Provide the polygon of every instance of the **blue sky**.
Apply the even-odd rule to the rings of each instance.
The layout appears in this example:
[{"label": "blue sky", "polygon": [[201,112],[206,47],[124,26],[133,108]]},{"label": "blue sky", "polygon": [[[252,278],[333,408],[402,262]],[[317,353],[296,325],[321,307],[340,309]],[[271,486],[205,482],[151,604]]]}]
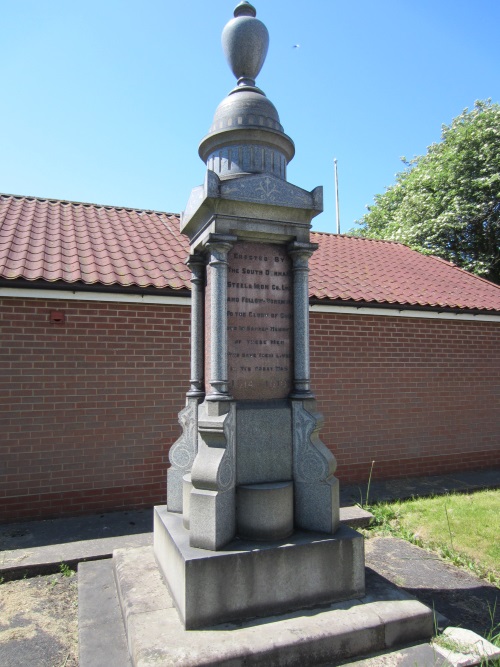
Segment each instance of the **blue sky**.
[{"label": "blue sky", "polygon": [[[220,46],[220,33],[238,1],[104,0],[0,0],[3,33],[0,43],[0,77],[2,82],[0,164],[0,192],[178,212],[185,207],[191,188],[202,182],[205,168],[197,153],[198,144],[209,128],[216,106],[234,85],[234,78],[225,61]],[[440,138],[441,127],[477,99],[500,101],[500,50],[498,44],[499,0],[349,0],[255,0],[258,15],[271,32],[268,57],[257,82],[277,108],[285,130],[296,143],[296,155],[289,167],[288,180],[308,190],[323,184],[325,191],[325,212],[314,221],[315,230],[335,231],[334,175],[333,158],[338,158],[341,231],[347,232],[377,194],[393,183],[395,173],[402,168],[400,158],[424,153],[428,145]]]}]

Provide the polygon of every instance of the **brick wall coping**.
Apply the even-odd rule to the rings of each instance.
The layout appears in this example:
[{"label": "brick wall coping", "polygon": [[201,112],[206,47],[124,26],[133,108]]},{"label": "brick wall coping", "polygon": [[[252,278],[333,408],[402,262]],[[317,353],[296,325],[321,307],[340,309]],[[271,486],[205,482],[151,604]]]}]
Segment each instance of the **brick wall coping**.
[{"label": "brick wall coping", "polygon": [[126,303],[134,303],[158,305],[190,305],[191,301],[190,297],[183,296],[140,294],[132,294],[104,292],[96,292],[71,290],[59,290],[28,288],[7,288],[0,288],[0,297],[11,297],[29,299],[48,299],[65,300],[88,301]]},{"label": "brick wall coping", "polygon": [[[92,301],[112,303],[132,303],[158,305],[190,305],[190,297],[182,296],[150,295],[79,291],[40,289],[8,288],[0,288],[0,297],[87,301]],[[500,315],[493,315],[466,313],[440,312],[433,311],[376,307],[350,306],[343,306],[328,304],[314,304],[309,307],[310,312],[316,312],[355,315],[368,315],[412,318],[458,320],[494,322],[500,322]]]},{"label": "brick wall coping", "polygon": [[310,306],[310,312],[317,312],[356,315],[368,315],[398,317],[432,319],[462,320],[475,321],[500,322],[500,315],[493,315],[466,313],[444,312],[440,312],[421,310],[402,309],[377,307],[373,308],[368,307],[342,306],[323,304],[314,304]]}]

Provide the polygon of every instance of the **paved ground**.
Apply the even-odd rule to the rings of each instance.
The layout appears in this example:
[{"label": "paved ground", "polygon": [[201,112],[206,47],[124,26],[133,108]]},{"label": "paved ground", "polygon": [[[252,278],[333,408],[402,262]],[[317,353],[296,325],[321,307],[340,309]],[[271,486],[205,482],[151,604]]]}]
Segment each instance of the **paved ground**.
[{"label": "paved ground", "polygon": [[[114,548],[152,544],[152,511],[143,510],[41,521],[6,524],[0,526],[0,578],[19,580],[5,583],[0,588],[0,664],[4,667],[27,665],[58,667],[75,665],[76,576],[72,578],[47,573],[59,573],[61,561],[75,566],[79,562],[110,557]],[[500,623],[500,592],[480,579],[446,564],[425,551],[396,538],[371,538],[366,541],[366,563],[369,568],[410,592],[422,601],[448,617],[453,625],[469,628],[481,634],[489,629],[491,621],[489,611],[498,599],[496,623]],[[500,487],[500,469],[452,475],[385,482],[371,482],[369,502],[458,491],[469,492],[476,489]],[[366,485],[343,487],[340,504],[347,505],[366,499]],[[22,579],[36,574],[46,574],[38,579]]]},{"label": "paved ground", "polygon": [[490,613],[494,613],[495,625],[500,625],[500,590],[473,575],[446,563],[430,553],[401,539],[388,537],[374,537],[365,541],[366,565],[390,581],[409,592],[428,606],[439,612],[447,618],[451,625],[471,629],[483,637],[491,628],[492,621]]}]

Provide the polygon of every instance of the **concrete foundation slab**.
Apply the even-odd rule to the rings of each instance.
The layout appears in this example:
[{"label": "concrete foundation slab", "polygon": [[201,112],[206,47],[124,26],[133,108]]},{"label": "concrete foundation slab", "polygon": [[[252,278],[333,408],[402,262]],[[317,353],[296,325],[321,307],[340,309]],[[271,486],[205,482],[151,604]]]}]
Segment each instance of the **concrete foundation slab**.
[{"label": "concrete foundation slab", "polygon": [[154,547],[156,558],[167,582],[176,606],[187,630],[225,622],[236,621],[349,599],[364,596],[364,553],[362,536],[346,526],[341,526],[335,535],[304,532],[297,532],[282,542],[261,542],[236,540],[227,545],[224,550],[215,552],[194,548],[189,545],[189,534],[184,527],[180,515],[168,512],[166,506],[155,507]]},{"label": "concrete foundation slab", "polygon": [[[344,660],[394,648],[399,645],[428,640],[433,633],[433,618],[431,610],[374,573],[368,572],[366,594],[363,598],[235,624],[223,624],[202,630],[185,630],[155,560],[152,547],[116,551],[114,555],[115,573],[133,667],[202,666],[215,666],[264,665],[268,667],[337,664]],[[82,662],[80,667],[90,667]]]}]

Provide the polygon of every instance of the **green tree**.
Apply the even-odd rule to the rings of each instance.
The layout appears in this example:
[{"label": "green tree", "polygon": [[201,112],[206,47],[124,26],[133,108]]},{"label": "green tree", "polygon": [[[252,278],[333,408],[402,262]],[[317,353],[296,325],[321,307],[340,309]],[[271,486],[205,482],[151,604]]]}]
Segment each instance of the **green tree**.
[{"label": "green tree", "polygon": [[403,157],[405,169],[396,176],[396,182],[383,193],[375,196],[374,203],[362,219],[356,223],[362,227],[351,231],[358,236],[399,241],[423,253],[437,255],[500,285],[500,104],[478,101],[472,110],[465,109],[449,126],[442,126],[442,142],[430,145],[426,155],[416,157],[409,162]]}]

